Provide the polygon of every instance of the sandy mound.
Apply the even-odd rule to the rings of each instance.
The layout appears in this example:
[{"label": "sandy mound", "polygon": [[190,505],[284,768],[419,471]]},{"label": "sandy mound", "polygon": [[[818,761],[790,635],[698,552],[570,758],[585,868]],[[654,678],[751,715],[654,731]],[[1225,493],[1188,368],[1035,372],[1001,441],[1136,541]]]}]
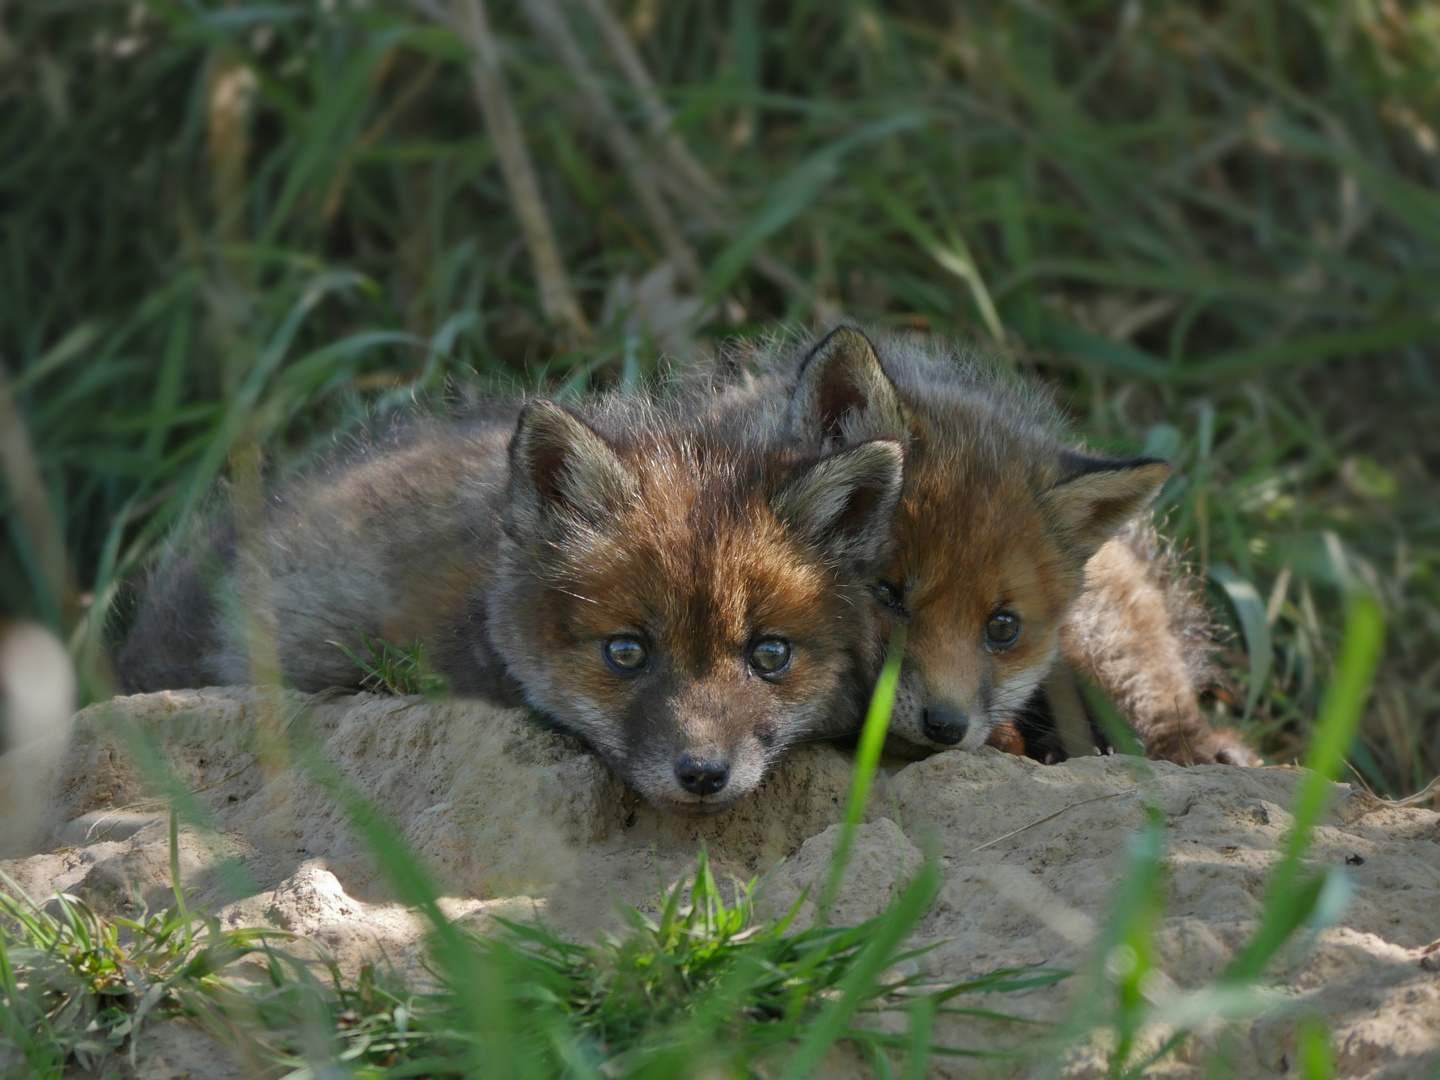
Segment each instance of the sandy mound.
[{"label": "sandy mound", "polygon": [[[849,758],[829,745],[799,746],[756,795],[714,820],[666,819],[622,786],[575,742],[540,729],[520,714],[475,703],[370,697],[319,699],[248,690],[209,690],[123,698],[81,712],[73,731],[0,760],[0,867],[35,896],[64,888],[113,913],[166,903],[169,887],[166,809],[151,798],[160,790],[185,792],[192,812],[180,842],[184,882],[229,925],[271,923],[324,941],[349,970],[380,950],[404,958],[421,925],[394,899],[359,838],[309,769],[306,746],[317,745],[400,829],[446,891],[451,915],[471,921],[542,911],[546,920],[582,937],[612,916],[597,896],[642,903],[690,868],[702,840],[720,871],[747,878],[770,870],[765,903],[786,906],[825,875],[849,778]],[[1156,939],[1173,994],[1213,980],[1253,930],[1265,880],[1289,821],[1296,771],[1174,766],[1098,757],[1050,767],[988,751],[945,754],[905,766],[878,782],[836,915],[847,922],[875,915],[928,851],[940,857],[946,882],[918,937],[945,940],[924,962],[937,979],[954,980],[1007,965],[1042,964],[1085,971],[1117,879],[1126,840],[1141,826],[1147,801],[1166,816],[1169,904]],[[1237,1077],[1281,1075],[1293,1061],[1296,1024],[1309,1015],[1325,1018],[1345,1076],[1429,1077],[1440,1065],[1440,951],[1424,952],[1440,935],[1440,814],[1394,808],[1340,786],[1329,825],[1315,838],[1313,862],[1344,867],[1354,895],[1337,922],[1283,954],[1270,971],[1285,1007],[1239,1026],[1203,1031],[1160,1074],[1199,1077],[1207,1054],[1222,1046]],[[1090,983],[1079,974],[1062,985],[986,1004],[1040,1019],[1061,1020]],[[1081,1053],[1068,1063],[1070,1076],[1099,1075],[1100,1057]],[[946,1041],[975,1044],[985,1032],[940,1026]],[[174,779],[167,790],[154,764],[164,759]],[[49,796],[22,807],[15,801],[38,788]],[[963,1076],[977,1066],[961,1062],[937,1066]]]}]

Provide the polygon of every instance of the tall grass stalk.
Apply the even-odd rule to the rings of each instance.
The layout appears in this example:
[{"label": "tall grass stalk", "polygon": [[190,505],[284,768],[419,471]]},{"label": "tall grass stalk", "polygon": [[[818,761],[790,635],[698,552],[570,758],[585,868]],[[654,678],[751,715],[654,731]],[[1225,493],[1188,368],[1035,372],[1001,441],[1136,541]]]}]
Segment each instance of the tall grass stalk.
[{"label": "tall grass stalk", "polygon": [[897,622],[890,639],[886,657],[869,702],[857,746],[853,773],[844,815],[827,876],[817,903],[817,919],[828,919],[847,868],[856,830],[865,816],[873,783],[888,730],[903,660],[905,626]]}]

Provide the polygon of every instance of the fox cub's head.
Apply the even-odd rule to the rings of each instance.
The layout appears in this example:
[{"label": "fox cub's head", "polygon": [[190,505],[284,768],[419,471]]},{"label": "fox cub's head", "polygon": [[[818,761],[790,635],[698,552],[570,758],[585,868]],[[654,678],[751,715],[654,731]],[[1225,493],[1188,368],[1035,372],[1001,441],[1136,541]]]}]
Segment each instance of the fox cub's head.
[{"label": "fox cub's head", "polygon": [[803,363],[785,421],[792,439],[813,450],[842,449],[859,439],[894,438],[906,446],[905,480],[887,553],[872,582],[874,595],[888,616],[908,623],[906,654],[891,730],[899,738],[922,747],[979,749],[997,722],[1016,714],[1043,681],[1057,657],[1059,628],[1084,581],[1084,566],[1097,549],[1153,498],[1169,473],[1168,464],[1152,459],[1111,460],[1070,451],[1006,398],[917,357],[887,372],[870,341],[856,329],[841,328],[819,343]]},{"label": "fox cub's head", "polygon": [[552,401],[536,400],[523,411],[510,447],[511,474],[499,584],[488,600],[489,636],[533,705],[590,743],[620,775],[662,808],[688,815],[713,814],[753,790],[788,743],[845,730],[854,717],[868,662],[873,662],[878,620],[866,586],[884,549],[901,484],[902,452],[896,441],[865,441],[829,457],[761,453],[651,415],[627,426],[608,419],[605,434]]}]

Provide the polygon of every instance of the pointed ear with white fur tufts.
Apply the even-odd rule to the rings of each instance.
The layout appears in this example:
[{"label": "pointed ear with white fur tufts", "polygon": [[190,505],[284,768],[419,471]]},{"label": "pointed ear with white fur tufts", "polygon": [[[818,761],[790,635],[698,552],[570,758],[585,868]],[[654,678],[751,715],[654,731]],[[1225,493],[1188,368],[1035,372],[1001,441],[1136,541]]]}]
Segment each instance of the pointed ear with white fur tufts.
[{"label": "pointed ear with white fur tufts", "polygon": [[878,559],[884,551],[901,489],[904,456],[900,443],[889,440],[873,440],[819,460],[772,498],[771,505],[778,517],[799,534],[848,566],[863,569]]},{"label": "pointed ear with white fur tufts", "polygon": [[1067,451],[1061,454],[1061,478],[1041,494],[1041,502],[1051,513],[1061,532],[1086,559],[1153,500],[1171,472],[1170,464],[1155,458],[1109,459]]},{"label": "pointed ear with white fur tufts", "polygon": [[534,399],[522,409],[509,447],[511,512],[521,533],[536,534],[545,530],[558,514],[597,523],[618,510],[638,492],[638,477],[605,440],[575,415],[549,399]]},{"label": "pointed ear with white fur tufts", "polygon": [[818,451],[834,445],[851,446],[870,439],[890,439],[905,443],[908,438],[908,425],[893,383],[883,370],[875,348],[861,330],[842,326],[817,343],[802,365],[786,416],[789,434],[807,448]]}]

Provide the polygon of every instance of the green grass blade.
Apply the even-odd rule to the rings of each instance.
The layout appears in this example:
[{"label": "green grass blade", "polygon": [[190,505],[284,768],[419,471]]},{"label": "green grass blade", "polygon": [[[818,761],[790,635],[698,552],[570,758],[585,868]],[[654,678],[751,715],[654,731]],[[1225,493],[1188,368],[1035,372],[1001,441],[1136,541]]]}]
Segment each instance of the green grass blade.
[{"label": "green grass blade", "polygon": [[1326,876],[1323,872],[1301,881],[1302,861],[1313,831],[1328,807],[1332,780],[1338,776],[1357,730],[1377,665],[1384,636],[1383,616],[1377,600],[1366,593],[1356,593],[1352,599],[1336,670],[1305,759],[1306,771],[1298,785],[1292,810],[1294,823],[1285,845],[1284,857],[1270,879],[1261,916],[1261,924],[1250,944],[1231,961],[1224,978],[1237,981],[1257,978],[1276,950],[1311,914],[1323,896]]},{"label": "green grass blade", "polygon": [[852,779],[842,826],[825,883],[817,904],[817,919],[823,922],[828,918],[844,876],[857,827],[863,818],[887,733],[902,664],[905,636],[903,624],[897,624],[889,643],[889,650],[869,704],[855,755]]},{"label": "green grass blade", "polygon": [[706,276],[703,291],[706,305],[717,301],[738,277],[760,246],[774,234],[785,227],[814,202],[820,191],[840,174],[841,161],[849,153],[868,143],[920,126],[926,117],[919,112],[905,112],[896,116],[868,125],[837,140],[811,156],[773,187],[771,193],[731,243],[715,257]]},{"label": "green grass blade", "polygon": [[903,201],[876,176],[859,170],[854,175],[857,182],[884,211],[891,220],[906,233],[943,269],[959,278],[965,283],[991,337],[996,343],[1005,341],[1005,331],[990,294],[968,247],[957,233],[952,242],[946,243]]},{"label": "green grass blade", "polygon": [[780,1080],[797,1080],[810,1074],[836,1040],[845,1032],[851,1018],[880,974],[891,961],[892,955],[933,900],[939,885],[939,871],[933,863],[927,862],[913,882],[907,886],[895,903],[880,920],[873,935],[861,951],[859,958],[840,986],[841,996],[826,1006],[786,1065]]},{"label": "green grass blade", "polygon": [[1259,700],[1268,687],[1273,661],[1273,642],[1265,604],[1253,585],[1224,562],[1215,562],[1209,568],[1209,576],[1225,591],[1240,621],[1249,660],[1249,681],[1243,717],[1247,721],[1252,716]]},{"label": "green grass blade", "polygon": [[1174,370],[1173,379],[1179,383],[1194,384],[1210,383],[1219,379],[1254,375],[1265,369],[1309,364],[1321,361],[1398,350],[1440,340],[1440,322],[1434,315],[1414,315],[1387,319],[1374,325],[1305,336],[1197,360]]},{"label": "green grass blade", "polygon": [[1058,350],[1071,353],[1109,370],[1136,378],[1158,380],[1166,378],[1170,372],[1169,366],[1157,358],[1125,343],[1104,339],[1053,319],[1042,319],[1038,336],[1040,342]]}]

